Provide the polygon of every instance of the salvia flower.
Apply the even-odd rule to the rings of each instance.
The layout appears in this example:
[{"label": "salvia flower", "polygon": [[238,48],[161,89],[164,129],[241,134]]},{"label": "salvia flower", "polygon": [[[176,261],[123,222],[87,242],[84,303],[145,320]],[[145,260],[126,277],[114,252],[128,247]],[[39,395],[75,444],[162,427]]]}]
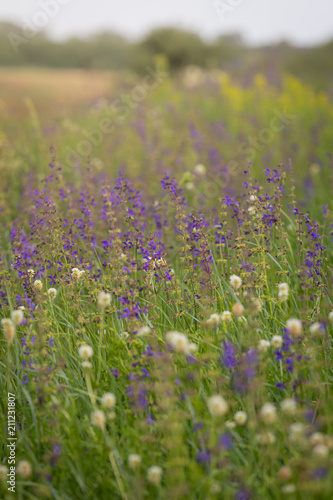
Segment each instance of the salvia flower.
[{"label": "salvia flower", "polygon": [[157,485],[161,482],[162,474],[162,468],[158,466],[152,466],[148,469],[147,474],[147,478],[148,482],[153,483],[151,484]]},{"label": "salvia flower", "polygon": [[50,299],[53,300],[56,298],[57,294],[57,290],[54,288],[49,288],[47,292]]},{"label": "salvia flower", "polygon": [[238,290],[241,286],[242,284],[242,280],[239,276],[235,275],[231,275],[230,278],[230,284],[231,286],[234,290]]},{"label": "salvia flower", "polygon": [[225,415],[228,411],[229,407],[227,402],[226,401],[223,396],[217,394],[208,398],[207,403],[208,408],[212,416],[216,417]]},{"label": "salvia flower", "polygon": [[98,305],[103,309],[107,308],[111,303],[111,294],[103,292],[100,292],[98,296]]},{"label": "salvia flower", "polygon": [[14,324],[11,319],[7,318],[5,318],[1,320],[1,322],[6,340],[10,342],[11,342],[14,340],[15,336],[15,328]]},{"label": "salvia flower", "polygon": [[19,309],[17,310],[12,311],[11,316],[11,318],[14,324],[16,325],[20,325],[22,322],[24,318],[23,311]]},{"label": "salvia flower", "polygon": [[42,282],[40,281],[42,280],[35,280],[34,282],[34,286],[35,290],[39,292],[40,291],[42,290],[43,286]]}]

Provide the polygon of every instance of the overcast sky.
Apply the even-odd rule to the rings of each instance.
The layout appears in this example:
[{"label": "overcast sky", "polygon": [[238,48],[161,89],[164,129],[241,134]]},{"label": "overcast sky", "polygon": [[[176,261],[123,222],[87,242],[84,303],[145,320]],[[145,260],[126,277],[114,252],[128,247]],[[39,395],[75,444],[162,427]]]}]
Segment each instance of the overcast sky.
[{"label": "overcast sky", "polygon": [[40,10],[43,3],[56,2],[59,7],[59,12],[53,18],[49,17],[45,28],[53,38],[62,39],[73,35],[82,36],[102,30],[112,29],[131,37],[139,37],[155,26],[172,25],[187,28],[198,32],[205,37],[212,37],[218,34],[240,32],[248,43],[257,44],[273,42],[283,39],[289,40],[299,45],[308,45],[324,42],[333,37],[333,0],[1,0],[0,9],[0,20],[11,20],[23,26],[23,18],[34,19]]}]

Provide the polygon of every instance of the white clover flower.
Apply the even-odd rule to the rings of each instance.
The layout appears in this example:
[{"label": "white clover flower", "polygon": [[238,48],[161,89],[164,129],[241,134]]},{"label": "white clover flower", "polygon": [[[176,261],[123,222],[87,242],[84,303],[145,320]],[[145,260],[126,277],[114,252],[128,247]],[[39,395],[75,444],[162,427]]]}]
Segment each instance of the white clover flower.
[{"label": "white clover flower", "polygon": [[105,393],[102,397],[101,402],[102,406],[107,409],[111,409],[115,406],[116,402],[116,396],[112,393]]},{"label": "white clover flower", "polygon": [[14,340],[15,336],[15,327],[11,319],[7,318],[5,318],[1,320],[2,328],[3,326],[4,335],[7,341],[11,342]]},{"label": "white clover flower", "polygon": [[234,416],[235,421],[237,425],[245,425],[245,424],[247,421],[248,417],[246,413],[247,412],[241,411],[237,411]]},{"label": "white clover flower", "polygon": [[238,302],[237,302],[233,305],[232,310],[233,314],[238,318],[242,316],[244,312],[244,307]]},{"label": "white clover flower", "polygon": [[199,164],[194,167],[194,171],[197,175],[202,176],[204,176],[206,173],[206,168],[203,164]]},{"label": "white clover flower", "polygon": [[8,469],[8,467],[4,465],[0,465],[0,481],[4,481],[7,477]]},{"label": "white clover flower", "polygon": [[42,280],[35,280],[34,283],[34,287],[38,292],[42,290],[43,286],[42,282],[40,281]]},{"label": "white clover flower", "polygon": [[98,298],[98,305],[103,309],[111,305],[111,295],[102,291],[102,292],[99,293]]},{"label": "white clover flower", "polygon": [[90,359],[93,355],[93,350],[91,346],[85,344],[80,346],[78,351],[81,358],[82,359],[86,361],[86,360]]},{"label": "white clover flower", "polygon": [[11,318],[14,324],[16,325],[20,325],[22,322],[24,318],[23,311],[19,309],[17,310],[12,311],[11,316]]},{"label": "white clover flower", "polygon": [[328,447],[324,444],[319,444],[315,446],[314,447],[312,450],[313,455],[314,455],[319,459],[323,459],[327,457],[329,453],[329,451]]},{"label": "white clover flower", "polygon": [[320,445],[325,444],[325,436],[320,432],[315,432],[310,436],[309,441],[312,446]]},{"label": "white clover flower", "polygon": [[232,321],[232,315],[230,311],[224,311],[221,316],[222,323],[223,322],[228,322],[228,323]]},{"label": "white clover flower", "polygon": [[289,294],[289,285],[286,283],[280,283],[278,286],[279,293],[284,293]]},{"label": "white clover flower", "polygon": [[92,364],[91,362],[87,361],[83,361],[82,363],[82,367],[85,369],[91,369],[93,365]]},{"label": "white clover flower", "polygon": [[300,336],[302,333],[302,323],[300,320],[296,319],[289,319],[286,324],[286,326],[292,336]]},{"label": "white clover flower", "polygon": [[139,467],[142,461],[142,459],[140,455],[136,454],[130,454],[128,457],[128,463],[129,467],[133,469]]},{"label": "white clover flower", "polygon": [[268,431],[257,434],[255,437],[256,441],[261,445],[269,445],[274,444],[276,440],[275,436],[272,432]]},{"label": "white clover flower", "polygon": [[167,342],[172,348],[174,351],[179,353],[186,354],[189,352],[189,342],[187,337],[183,334],[176,331],[171,331],[166,334],[166,338]]},{"label": "white clover flower", "polygon": [[84,270],[80,270],[77,268],[72,268],[72,270],[71,275],[73,280],[78,281],[85,272]]},{"label": "white clover flower", "polygon": [[225,415],[228,411],[229,407],[228,404],[224,398],[220,395],[213,395],[207,399],[207,405],[210,412],[212,416],[216,417]]},{"label": "white clover flower", "polygon": [[207,325],[212,328],[216,328],[220,322],[221,320],[220,316],[218,314],[214,313],[213,314],[212,313],[207,321]]},{"label": "white clover flower", "polygon": [[283,485],[281,488],[282,493],[285,494],[292,494],[296,492],[296,488],[295,484],[290,483],[290,484]]},{"label": "white clover flower", "polygon": [[333,324],[333,311],[331,311],[328,316],[328,318],[331,324],[332,322]]},{"label": "white clover flower", "polygon": [[104,429],[105,427],[106,418],[104,412],[100,410],[95,410],[91,415],[91,420],[93,425],[101,429]]},{"label": "white clover flower", "polygon": [[231,420],[227,420],[225,423],[225,427],[229,429],[234,429],[236,427],[236,423],[235,422]]},{"label": "white clover flower", "polygon": [[242,280],[239,276],[235,275],[231,275],[230,278],[230,284],[231,286],[234,290],[238,290],[241,286],[242,284]]},{"label": "white clover flower", "polygon": [[143,326],[138,330],[137,335],[139,337],[144,337],[150,334],[151,332],[151,328],[148,326]]},{"label": "white clover flower", "polygon": [[49,288],[47,292],[50,299],[53,300],[56,298],[57,294],[57,290],[54,288]]},{"label": "white clover flower", "polygon": [[147,480],[151,483],[155,485],[157,485],[161,482],[162,474],[162,468],[158,466],[152,466],[148,469],[147,474]]},{"label": "white clover flower", "polygon": [[289,398],[285,398],[281,403],[281,409],[284,414],[292,416],[295,415],[297,408],[297,404],[294,399]]},{"label": "white clover flower", "polygon": [[262,421],[266,424],[273,424],[276,420],[276,410],[275,406],[271,403],[265,403],[260,410],[260,417]]},{"label": "white clover flower", "polygon": [[35,274],[35,271],[32,269],[28,269],[28,270],[27,272],[31,279],[32,278],[33,278]]},{"label": "white clover flower", "polygon": [[300,440],[304,437],[304,433],[305,429],[304,425],[300,422],[297,422],[290,425],[289,430],[289,437],[290,441],[295,442],[299,441]]},{"label": "white clover flower", "polygon": [[275,335],[272,337],[271,344],[275,349],[278,349],[282,347],[283,343],[283,337],[279,335]]},{"label": "white clover flower", "polygon": [[264,339],[260,339],[258,345],[258,350],[261,352],[267,352],[271,344],[268,340]]},{"label": "white clover flower", "polygon": [[[289,288],[288,291],[281,290],[281,291],[279,290],[278,294],[278,298],[280,302],[284,302],[288,300],[289,298]],[[285,285],[287,284],[282,284]]]},{"label": "white clover flower", "polygon": [[194,354],[198,351],[198,347],[195,343],[191,342],[190,344],[189,342],[189,346],[188,349],[190,354]]},{"label": "white clover flower", "polygon": [[17,466],[17,472],[24,480],[32,475],[32,467],[29,461],[23,460],[19,462]]},{"label": "white clover flower", "polygon": [[323,326],[320,322],[316,322],[310,326],[309,329],[312,336],[317,336],[322,335],[324,334],[324,330]]}]

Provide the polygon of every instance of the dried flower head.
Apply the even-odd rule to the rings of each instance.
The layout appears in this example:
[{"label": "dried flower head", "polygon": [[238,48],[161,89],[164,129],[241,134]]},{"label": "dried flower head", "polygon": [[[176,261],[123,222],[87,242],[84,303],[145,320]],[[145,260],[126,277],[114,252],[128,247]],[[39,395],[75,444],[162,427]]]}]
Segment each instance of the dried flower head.
[{"label": "dried flower head", "polygon": [[236,302],[233,306],[232,311],[235,316],[239,318],[240,317],[243,315],[244,311],[244,307],[238,302]]},{"label": "dried flower head", "polygon": [[234,290],[238,290],[242,285],[242,280],[239,276],[235,275],[231,275],[230,278],[230,284],[231,286]]},{"label": "dried flower head", "polygon": [[296,319],[289,319],[286,324],[286,326],[292,336],[300,336],[302,333],[302,323],[300,320]]}]

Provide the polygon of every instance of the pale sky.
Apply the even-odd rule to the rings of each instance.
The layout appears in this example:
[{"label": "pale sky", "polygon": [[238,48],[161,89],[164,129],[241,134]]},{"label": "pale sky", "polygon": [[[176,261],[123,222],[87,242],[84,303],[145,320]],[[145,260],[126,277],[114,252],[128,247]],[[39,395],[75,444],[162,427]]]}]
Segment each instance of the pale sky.
[{"label": "pale sky", "polygon": [[83,36],[103,30],[113,30],[133,38],[140,37],[152,28],[168,25],[173,25],[180,28],[187,28],[197,32],[207,39],[224,33],[240,32],[249,44],[258,44],[274,42],[284,39],[299,45],[309,45],[324,42],[333,38],[333,0],[1,0],[0,9],[0,21],[8,20],[13,21],[22,26],[25,19],[32,20],[37,18],[43,4],[56,4],[57,13],[52,17],[48,15],[41,16],[42,22],[46,20],[45,28],[54,39],[62,39],[72,36]]}]

